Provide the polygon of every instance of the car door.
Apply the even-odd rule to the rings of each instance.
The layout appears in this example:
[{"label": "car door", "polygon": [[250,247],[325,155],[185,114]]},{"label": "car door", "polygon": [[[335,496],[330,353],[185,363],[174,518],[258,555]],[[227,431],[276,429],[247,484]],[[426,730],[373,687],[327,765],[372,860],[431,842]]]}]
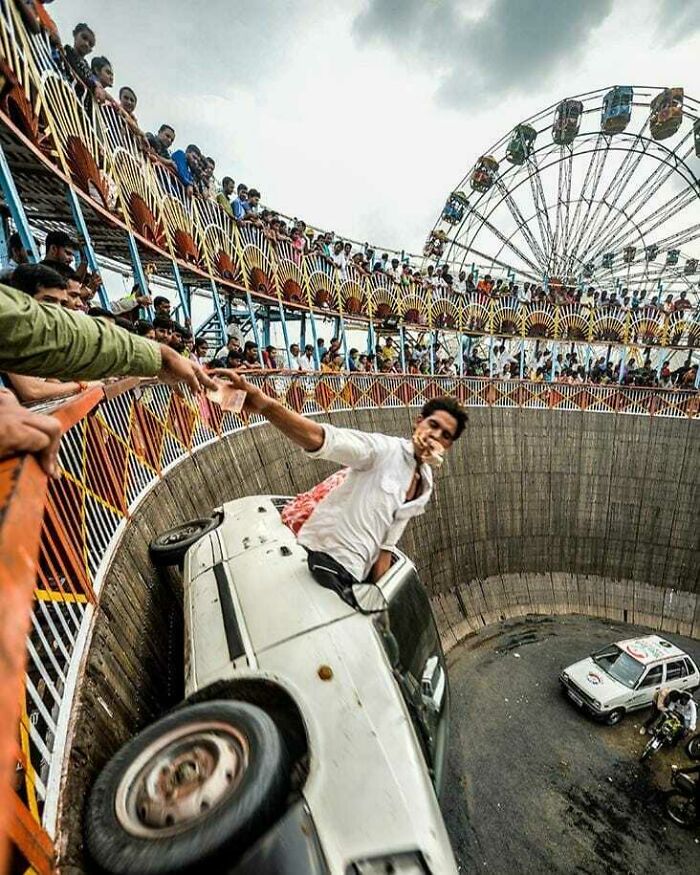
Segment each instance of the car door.
[{"label": "car door", "polygon": [[449,715],[449,694],[446,665],[437,629],[427,595],[413,568],[409,566],[388,598],[388,615],[390,631],[397,645],[398,655],[395,664],[395,675],[408,709],[436,789],[439,794],[444,769]]},{"label": "car door", "polygon": [[683,690],[687,688],[691,685],[692,679],[689,673],[687,662],[684,658],[680,658],[667,663],[666,668],[665,686],[675,689]]},{"label": "car door", "polygon": [[651,704],[654,696],[662,688],[664,665],[656,665],[648,668],[637,683],[635,690],[629,701],[628,707],[631,709],[644,707]]}]

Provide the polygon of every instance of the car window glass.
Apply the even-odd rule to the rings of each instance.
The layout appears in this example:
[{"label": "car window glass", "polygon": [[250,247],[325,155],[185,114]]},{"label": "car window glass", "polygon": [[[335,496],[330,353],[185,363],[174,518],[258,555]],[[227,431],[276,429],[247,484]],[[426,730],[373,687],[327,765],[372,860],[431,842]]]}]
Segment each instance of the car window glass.
[{"label": "car window glass", "polygon": [[678,660],[673,662],[668,662],[666,669],[666,680],[668,681],[685,677],[687,673],[685,661],[683,660]]},{"label": "car window glass", "polygon": [[696,669],[691,660],[687,656],[685,660],[686,670],[686,674],[690,675],[695,673]]},{"label": "car window glass", "polygon": [[389,602],[389,614],[390,628],[398,643],[400,664],[403,670],[411,674],[416,681],[420,682],[425,665],[428,659],[439,652],[439,640],[434,624],[428,598],[415,573],[411,571]]},{"label": "car window glass", "polygon": [[639,684],[640,688],[654,686],[661,683],[663,671],[663,666],[657,666],[650,669],[649,671]]}]

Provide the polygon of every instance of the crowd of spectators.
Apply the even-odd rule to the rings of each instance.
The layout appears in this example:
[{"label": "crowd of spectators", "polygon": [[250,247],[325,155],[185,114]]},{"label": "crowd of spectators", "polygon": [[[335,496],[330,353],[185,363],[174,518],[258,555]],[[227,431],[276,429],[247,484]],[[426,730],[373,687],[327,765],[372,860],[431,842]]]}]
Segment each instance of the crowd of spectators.
[{"label": "crowd of spectators", "polygon": [[593,288],[576,289],[553,283],[549,286],[528,282],[517,284],[512,278],[493,278],[488,274],[481,277],[463,270],[452,272],[448,264],[437,267],[431,264],[422,269],[411,264],[409,259],[395,253],[377,252],[369,244],[359,245],[328,232],[313,229],[300,219],[288,219],[260,205],[261,191],[225,175],[219,184],[215,180],[216,160],[194,143],[175,150],[176,132],[171,123],[162,123],[155,132],[141,130],[135,112],[138,101],[137,94],[129,84],[120,85],[116,99],[111,93],[115,80],[115,70],[107,57],[94,54],[97,44],[96,32],[86,23],[78,23],[72,33],[73,43],[62,46],[55,26],[40,2],[41,25],[48,33],[57,64],[74,82],[79,95],[102,104],[111,104],[153,161],[172,172],[180,180],[187,196],[196,196],[215,202],[237,223],[257,225],[273,247],[283,241],[288,244],[293,259],[300,263],[304,255],[318,255],[336,268],[344,279],[350,263],[361,274],[386,276],[400,285],[429,291],[435,297],[485,296],[491,299],[507,299],[513,304],[580,304],[586,306],[634,311],[646,308],[667,314],[698,307],[685,293],[663,295],[625,288],[613,293]]}]

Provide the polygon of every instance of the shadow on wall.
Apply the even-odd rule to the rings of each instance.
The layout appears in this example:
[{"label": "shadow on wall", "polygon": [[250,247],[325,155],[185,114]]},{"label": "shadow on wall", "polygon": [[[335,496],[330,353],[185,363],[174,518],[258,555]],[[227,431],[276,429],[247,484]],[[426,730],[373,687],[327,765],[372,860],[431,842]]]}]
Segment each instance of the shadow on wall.
[{"label": "shadow on wall", "polygon": [[[430,594],[446,650],[484,625],[527,614],[582,613],[700,637],[698,505],[700,501],[697,473],[700,469],[700,425],[693,421],[544,410],[470,408],[468,429],[449,455],[428,513],[411,524],[401,546],[414,560]],[[105,581],[76,706],[59,822],[59,857],[63,867],[82,869],[81,822],[86,789],[93,776],[120,745],[169,706],[173,692],[164,681],[168,663],[177,659],[179,593],[175,579],[158,580],[148,560],[148,544],[155,534],[244,494],[290,494],[310,488],[336,466],[312,461],[268,426],[257,426],[206,446],[177,466],[145,496],[129,522]],[[337,413],[328,418],[336,425],[409,436],[416,411],[398,408]]]}]

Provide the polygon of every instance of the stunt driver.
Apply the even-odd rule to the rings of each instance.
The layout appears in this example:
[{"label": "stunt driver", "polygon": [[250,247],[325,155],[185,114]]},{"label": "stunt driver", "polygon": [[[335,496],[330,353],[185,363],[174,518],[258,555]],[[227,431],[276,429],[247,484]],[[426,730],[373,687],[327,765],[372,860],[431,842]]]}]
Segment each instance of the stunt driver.
[{"label": "stunt driver", "polygon": [[369,580],[375,582],[390,568],[391,559],[390,547],[397,544],[409,520],[424,513],[433,489],[433,470],[442,464],[444,454],[462,434],[467,420],[466,412],[452,396],[433,398],[423,406],[410,439],[337,427],[317,422],[286,408],[247,381],[238,373],[226,370],[212,370],[211,375],[229,378],[234,388],[247,392],[244,408],[247,412],[260,414],[287,437],[306,451],[311,458],[328,460],[347,466],[309,492],[297,497],[283,510],[283,519],[297,535],[298,540],[309,552],[309,567],[320,582],[316,571],[332,572],[344,588]]}]

